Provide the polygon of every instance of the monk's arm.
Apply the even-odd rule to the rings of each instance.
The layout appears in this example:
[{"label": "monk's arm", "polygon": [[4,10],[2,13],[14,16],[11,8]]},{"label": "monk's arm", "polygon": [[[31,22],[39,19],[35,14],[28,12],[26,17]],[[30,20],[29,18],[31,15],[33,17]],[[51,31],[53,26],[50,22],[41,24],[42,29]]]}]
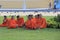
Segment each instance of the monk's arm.
[{"label": "monk's arm", "polygon": [[46,28],[47,24],[46,19],[43,19],[43,21],[41,27]]}]

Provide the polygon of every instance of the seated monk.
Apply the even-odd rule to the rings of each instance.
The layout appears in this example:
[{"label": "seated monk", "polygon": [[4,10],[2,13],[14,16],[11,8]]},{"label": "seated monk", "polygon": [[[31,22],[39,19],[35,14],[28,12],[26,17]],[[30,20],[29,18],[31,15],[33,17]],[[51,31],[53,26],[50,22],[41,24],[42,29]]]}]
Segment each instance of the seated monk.
[{"label": "seated monk", "polygon": [[24,24],[24,19],[19,16],[17,16],[17,25],[18,27],[22,27]]},{"label": "seated monk", "polygon": [[15,28],[16,28],[16,19],[15,21],[14,17],[13,15],[9,21],[8,28],[8,29]]},{"label": "seated monk", "polygon": [[26,28],[29,29],[36,29],[37,28],[36,25],[36,21],[34,17],[33,19],[33,15],[30,15],[29,14],[28,19],[25,23]]},{"label": "seated monk", "polygon": [[3,22],[4,23],[0,24],[0,27],[7,27],[8,25],[8,21],[7,16],[4,16]]},{"label": "seated monk", "polygon": [[47,27],[47,23],[45,18],[44,17],[43,19],[41,14],[37,14],[39,15],[36,15],[35,19],[36,17],[36,23],[38,28],[46,28]]}]

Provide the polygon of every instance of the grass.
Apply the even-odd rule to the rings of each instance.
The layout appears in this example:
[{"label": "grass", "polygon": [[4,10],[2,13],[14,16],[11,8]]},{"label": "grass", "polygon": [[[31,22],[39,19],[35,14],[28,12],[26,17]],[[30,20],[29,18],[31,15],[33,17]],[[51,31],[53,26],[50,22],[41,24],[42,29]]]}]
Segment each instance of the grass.
[{"label": "grass", "polygon": [[[60,40],[60,29],[56,29],[48,28],[44,29],[32,30],[27,30],[23,28],[12,29],[8,29],[5,27],[0,27],[0,40]],[[3,17],[0,17],[0,23],[2,23],[2,21]],[[44,17],[48,20],[53,17]],[[24,18],[26,22],[27,17],[24,17]]]}]

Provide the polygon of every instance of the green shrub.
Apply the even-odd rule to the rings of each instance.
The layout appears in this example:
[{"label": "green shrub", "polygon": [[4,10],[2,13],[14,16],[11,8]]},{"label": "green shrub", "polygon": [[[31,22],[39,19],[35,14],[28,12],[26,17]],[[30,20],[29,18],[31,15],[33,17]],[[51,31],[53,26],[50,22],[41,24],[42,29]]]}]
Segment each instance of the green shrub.
[{"label": "green shrub", "polygon": [[55,15],[54,19],[56,22],[60,22],[60,14],[58,14],[57,18]]},{"label": "green shrub", "polygon": [[57,17],[54,18],[54,19],[57,23],[58,24],[57,28],[60,28],[60,14],[58,14]]},{"label": "green shrub", "polygon": [[53,18],[47,21],[48,23],[47,22],[48,26],[46,27],[51,28],[56,28],[58,25],[56,21],[55,22]]},{"label": "green shrub", "polygon": [[55,17],[50,19],[50,20],[47,21],[48,25],[47,27],[50,28],[60,28],[60,14],[57,15],[59,16],[55,16]]}]

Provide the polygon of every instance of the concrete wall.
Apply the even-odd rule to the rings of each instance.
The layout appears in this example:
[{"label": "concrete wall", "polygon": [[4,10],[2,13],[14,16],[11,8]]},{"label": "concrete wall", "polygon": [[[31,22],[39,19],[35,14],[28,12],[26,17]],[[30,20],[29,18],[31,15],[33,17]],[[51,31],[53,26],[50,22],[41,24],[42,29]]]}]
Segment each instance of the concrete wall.
[{"label": "concrete wall", "polygon": [[51,8],[53,8],[54,4],[54,0],[34,0],[32,1],[28,1],[26,2],[27,8],[49,8],[49,4],[51,1]]},{"label": "concrete wall", "polygon": [[[52,5],[52,9],[54,5],[52,4],[54,4],[54,0],[26,0],[26,7],[29,8],[49,8],[49,5],[50,1]],[[24,3],[23,4],[23,0],[16,0],[18,1],[14,0],[16,1],[10,0],[8,1],[4,0],[0,0],[1,9],[2,8],[22,8]]]},{"label": "concrete wall", "polygon": [[22,8],[22,6],[23,2],[21,1],[0,1],[1,8]]}]

